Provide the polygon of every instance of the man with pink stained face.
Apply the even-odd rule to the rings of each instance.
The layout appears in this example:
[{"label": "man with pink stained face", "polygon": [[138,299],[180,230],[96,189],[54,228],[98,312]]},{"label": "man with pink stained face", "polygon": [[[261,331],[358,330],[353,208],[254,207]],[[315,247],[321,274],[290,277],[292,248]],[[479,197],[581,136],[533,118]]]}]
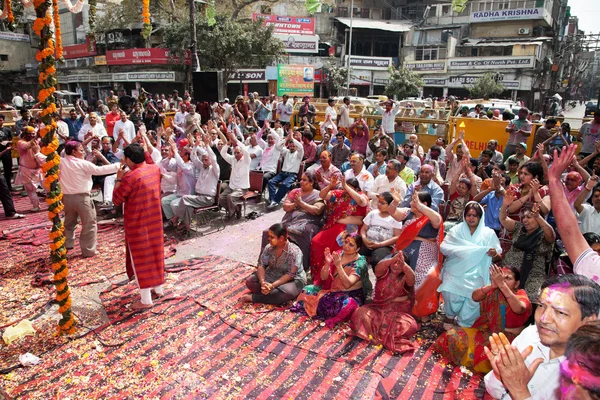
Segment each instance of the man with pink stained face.
[{"label": "man with pink stained face", "polygon": [[565,351],[570,337],[581,327],[596,320],[600,306],[600,286],[585,276],[572,274],[549,277],[542,286],[535,314],[535,324],[526,328],[510,344],[503,334],[491,336],[485,351],[493,369],[484,379],[487,392],[495,399],[510,399],[514,400],[535,399],[560,399],[560,365],[566,360]]},{"label": "man with pink stained face", "polygon": [[560,369],[561,375],[560,390],[561,400],[591,400],[600,398],[600,363],[596,360],[600,359],[600,327],[600,321],[594,321],[579,328],[569,339],[566,346],[565,356],[566,358],[561,364]]}]

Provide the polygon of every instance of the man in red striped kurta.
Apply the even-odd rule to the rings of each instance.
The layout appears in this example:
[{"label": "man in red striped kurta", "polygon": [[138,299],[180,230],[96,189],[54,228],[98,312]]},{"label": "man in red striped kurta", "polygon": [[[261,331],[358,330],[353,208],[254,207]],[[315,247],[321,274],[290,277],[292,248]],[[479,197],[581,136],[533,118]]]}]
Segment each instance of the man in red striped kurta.
[{"label": "man in red striped kurta", "polygon": [[113,205],[118,206],[124,203],[124,225],[125,231],[127,275],[131,278],[135,276],[140,287],[141,301],[135,302],[131,309],[138,310],[152,307],[151,289],[160,297],[164,294],[162,286],[164,282],[164,248],[163,229],[161,209],[160,169],[157,165],[145,163],[145,151],[140,144],[134,143],[127,146],[124,150],[124,161],[129,170],[119,170],[113,195]]}]

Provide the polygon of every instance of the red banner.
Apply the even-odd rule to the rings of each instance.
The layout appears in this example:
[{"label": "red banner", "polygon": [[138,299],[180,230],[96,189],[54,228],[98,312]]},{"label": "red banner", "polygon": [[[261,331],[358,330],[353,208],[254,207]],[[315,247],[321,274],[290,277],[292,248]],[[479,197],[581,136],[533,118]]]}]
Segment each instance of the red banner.
[{"label": "red banner", "polygon": [[[134,49],[114,50],[106,52],[106,59],[107,65],[124,65],[147,64],[170,64],[175,62],[170,57],[170,53],[168,49],[160,48],[136,48]],[[190,64],[191,61],[189,53],[186,58],[186,64]]]},{"label": "red banner", "polygon": [[314,35],[315,29],[315,25],[314,18],[300,17],[294,17],[270,15],[253,13],[252,16],[253,21],[260,19],[264,21],[264,26],[273,26],[274,28],[273,33],[308,35]]},{"label": "red banner", "polygon": [[95,46],[92,46],[92,50],[90,50],[88,44],[77,44],[79,45],[63,46],[63,57],[66,59],[72,59],[92,56],[98,55],[96,51]]}]

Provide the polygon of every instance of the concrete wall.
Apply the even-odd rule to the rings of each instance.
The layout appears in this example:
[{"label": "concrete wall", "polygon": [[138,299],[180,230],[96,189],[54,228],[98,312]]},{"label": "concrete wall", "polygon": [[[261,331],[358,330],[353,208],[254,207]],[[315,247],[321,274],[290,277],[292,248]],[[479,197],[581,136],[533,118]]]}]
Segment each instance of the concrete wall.
[{"label": "concrete wall", "polygon": [[[499,38],[518,37],[522,38],[530,36],[534,25],[534,20],[523,20],[521,21],[509,21],[486,23],[481,23],[471,24],[471,38]],[[518,33],[520,28],[525,28],[529,29],[530,35],[519,35]]]},{"label": "concrete wall", "polygon": [[30,42],[23,42],[0,39],[0,54],[4,54],[8,55],[8,61],[0,61],[0,71],[5,71],[20,70],[25,68],[25,64],[35,62],[36,49],[31,47]]}]

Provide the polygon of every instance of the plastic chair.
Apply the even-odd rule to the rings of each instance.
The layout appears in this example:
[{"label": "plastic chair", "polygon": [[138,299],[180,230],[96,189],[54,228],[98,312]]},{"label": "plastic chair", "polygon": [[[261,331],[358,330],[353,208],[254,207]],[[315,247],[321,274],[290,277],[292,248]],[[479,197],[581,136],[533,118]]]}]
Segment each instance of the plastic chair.
[{"label": "plastic chair", "polygon": [[250,171],[249,178],[250,188],[241,198],[243,205],[243,210],[244,218],[246,215],[246,205],[249,200],[255,200],[257,204],[262,203],[266,213],[266,206],[262,195],[263,191],[263,172],[259,171]]},{"label": "plastic chair", "polygon": [[[195,231],[201,235],[204,235],[204,233],[199,231],[198,227],[207,223],[210,221],[205,214],[208,211],[219,211],[219,200],[221,192],[221,188],[222,182],[219,180],[217,184],[216,194],[215,199],[215,203],[211,205],[207,206],[199,207],[194,209],[194,214],[196,223],[196,227]],[[220,216],[221,227],[216,229],[219,231],[225,228],[224,218],[222,214]]]}]

